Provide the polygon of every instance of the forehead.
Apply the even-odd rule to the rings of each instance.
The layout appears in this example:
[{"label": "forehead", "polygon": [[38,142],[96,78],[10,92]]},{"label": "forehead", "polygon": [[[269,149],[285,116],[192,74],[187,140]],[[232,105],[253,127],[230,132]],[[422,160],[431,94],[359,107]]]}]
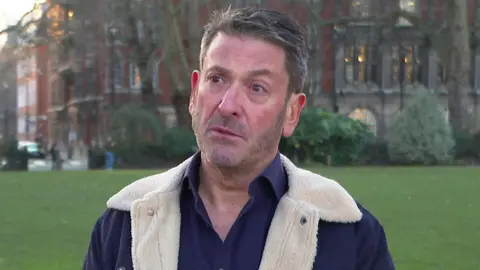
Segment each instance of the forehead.
[{"label": "forehead", "polygon": [[204,68],[207,69],[211,66],[219,65],[226,69],[241,73],[260,69],[267,69],[273,74],[280,76],[287,76],[286,67],[286,58],[284,50],[279,46],[256,37],[244,36],[231,36],[220,32],[212,41],[205,55],[204,62]]}]

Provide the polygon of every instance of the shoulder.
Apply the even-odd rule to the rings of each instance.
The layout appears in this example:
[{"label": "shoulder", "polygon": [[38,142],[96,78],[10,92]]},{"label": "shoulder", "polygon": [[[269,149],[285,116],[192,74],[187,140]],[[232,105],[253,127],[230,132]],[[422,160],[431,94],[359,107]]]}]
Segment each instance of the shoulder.
[{"label": "shoulder", "polygon": [[83,269],[112,269],[120,263],[120,265],[128,265],[132,263],[128,262],[131,244],[131,228],[130,213],[127,211],[118,210],[109,208],[105,210],[97,219],[93,230],[91,236],[88,250],[85,256]]},{"label": "shoulder", "polygon": [[362,213],[362,217],[360,221],[355,224],[355,233],[358,240],[362,244],[367,244],[376,245],[380,244],[386,246],[387,244],[385,231],[384,226],[380,220],[368,209],[357,202],[358,207]]},{"label": "shoulder", "polygon": [[150,196],[155,197],[155,194],[170,192],[179,189],[183,175],[192,158],[191,157],[175,167],[164,172],[139,179],[133,182],[119,191],[108,199],[107,206],[110,209],[114,209],[126,211],[130,211],[132,203],[136,200]]},{"label": "shoulder", "polygon": [[357,202],[357,204],[362,213],[362,219],[355,225],[355,233],[357,246],[358,262],[359,269],[395,269],[394,263],[390,252],[386,233],[383,226],[377,217],[374,216],[371,212]]},{"label": "shoulder", "polygon": [[107,208],[98,218],[95,225],[94,229],[94,233],[96,233],[100,238],[102,240],[109,238],[113,235],[118,235],[122,234],[126,230],[130,230],[131,222],[131,217],[129,211],[120,210],[111,208]]},{"label": "shoulder", "polygon": [[320,265],[322,261],[336,261],[337,264],[344,264],[351,268],[354,263],[355,269],[362,270],[394,270],[395,268],[392,257],[390,253],[385,232],[381,223],[370,211],[357,202],[357,207],[363,215],[359,221],[352,223],[343,223],[323,221],[319,222],[317,257],[316,264]]}]

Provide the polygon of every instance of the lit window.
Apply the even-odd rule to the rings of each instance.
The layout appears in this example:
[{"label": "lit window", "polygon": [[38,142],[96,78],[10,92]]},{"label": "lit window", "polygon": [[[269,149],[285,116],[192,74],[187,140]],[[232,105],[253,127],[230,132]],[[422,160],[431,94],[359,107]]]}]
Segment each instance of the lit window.
[{"label": "lit window", "polygon": [[370,1],[368,0],[353,0],[351,6],[351,15],[357,17],[368,17],[370,14]]},{"label": "lit window", "polygon": [[377,83],[376,71],[377,67],[377,61],[375,55],[377,51],[376,47],[371,45],[350,45],[345,47],[345,56],[344,63],[345,71],[344,69],[345,82],[349,83],[358,82],[364,82]]},{"label": "lit window", "polygon": [[[412,13],[416,13],[416,5],[415,0],[400,0],[399,3],[399,5],[400,9],[404,10],[404,11]],[[411,25],[411,24],[407,19],[403,18],[399,18],[399,22],[398,23],[402,25]]]},{"label": "lit window", "polygon": [[140,88],[141,86],[141,80],[140,73],[138,68],[135,63],[130,63],[129,68],[130,86],[132,88]]}]

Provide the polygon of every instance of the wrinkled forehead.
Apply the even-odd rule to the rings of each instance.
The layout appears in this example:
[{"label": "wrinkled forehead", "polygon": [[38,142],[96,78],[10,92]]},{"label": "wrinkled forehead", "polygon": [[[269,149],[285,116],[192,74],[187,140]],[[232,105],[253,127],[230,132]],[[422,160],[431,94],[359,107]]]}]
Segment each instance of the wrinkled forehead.
[{"label": "wrinkled forehead", "polygon": [[203,65],[203,69],[207,70],[212,67],[219,66],[227,70],[240,73],[247,72],[254,70],[261,70],[268,71],[273,74],[279,76],[287,76],[285,51],[279,46],[256,37],[246,36],[233,36],[219,33],[212,41],[208,49],[205,54]]}]

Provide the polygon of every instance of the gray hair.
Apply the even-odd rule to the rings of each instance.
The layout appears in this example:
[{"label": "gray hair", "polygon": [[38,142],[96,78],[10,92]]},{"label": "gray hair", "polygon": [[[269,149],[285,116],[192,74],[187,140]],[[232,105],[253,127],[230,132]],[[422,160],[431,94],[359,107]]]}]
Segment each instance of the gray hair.
[{"label": "gray hair", "polygon": [[204,33],[201,41],[200,60],[200,69],[203,69],[203,61],[210,45],[212,41],[219,32],[229,35],[240,36],[244,35],[257,37],[277,45],[283,48],[286,56],[286,69],[289,75],[289,84],[288,89],[289,93],[300,93],[303,89],[307,75],[308,50],[305,37],[305,33],[296,20],[285,14],[275,11],[251,7],[235,9],[230,8],[223,10],[214,12],[210,18],[210,20],[204,28]]}]

